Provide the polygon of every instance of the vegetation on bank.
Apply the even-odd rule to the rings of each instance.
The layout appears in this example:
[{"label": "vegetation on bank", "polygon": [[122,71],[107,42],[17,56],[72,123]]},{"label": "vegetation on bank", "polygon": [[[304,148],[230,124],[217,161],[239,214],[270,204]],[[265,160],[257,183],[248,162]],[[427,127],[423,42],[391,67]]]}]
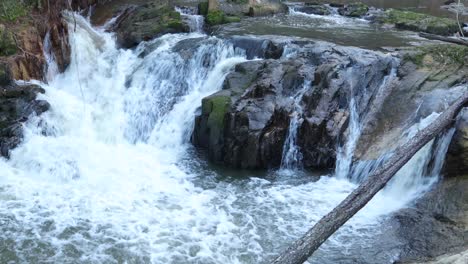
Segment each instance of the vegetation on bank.
[{"label": "vegetation on bank", "polygon": [[459,28],[457,22],[453,19],[437,17],[415,12],[398,10],[394,9],[390,9],[385,12],[385,16],[382,22],[389,24],[394,24],[398,28],[408,30],[416,31],[420,31],[433,34],[442,35],[449,35],[458,32]]},{"label": "vegetation on bank", "polygon": [[442,64],[445,65],[453,65],[453,64],[461,66],[468,65],[468,47],[458,45],[448,44],[436,44],[432,45],[429,45],[418,48],[416,51],[405,55],[404,59],[411,61],[420,67],[431,67]]}]

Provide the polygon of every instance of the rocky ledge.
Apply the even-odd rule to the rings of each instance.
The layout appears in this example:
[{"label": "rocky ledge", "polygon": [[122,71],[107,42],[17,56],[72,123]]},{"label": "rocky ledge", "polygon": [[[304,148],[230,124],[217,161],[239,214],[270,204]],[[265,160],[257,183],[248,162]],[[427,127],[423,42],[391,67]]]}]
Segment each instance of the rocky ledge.
[{"label": "rocky ledge", "polygon": [[[396,53],[392,56],[376,52],[319,42],[291,41],[285,44],[269,40],[243,37],[234,39],[234,45],[247,51],[248,57],[265,58],[239,64],[226,78],[221,91],[203,99],[200,113],[196,117],[192,141],[195,146],[207,150],[210,161],[236,168],[264,169],[280,167],[292,119],[297,118],[296,146],[300,149],[303,167],[316,169],[335,168],[337,149],[349,135],[350,112],[353,101],[362,129],[354,158],[361,160],[377,160],[388,148],[389,142],[402,144],[400,134],[412,124],[434,112],[444,110],[444,102],[439,101],[443,93],[448,104],[467,88],[462,84],[466,82],[468,73],[464,59],[466,55],[465,48],[449,45],[438,45]],[[447,173],[456,175],[467,168],[466,122],[461,120],[449,151]]]},{"label": "rocky ledge", "polygon": [[23,136],[23,123],[27,121],[32,115],[39,115],[47,111],[50,106],[46,101],[37,99],[37,94],[46,92],[41,87],[34,85],[17,85],[12,79],[5,64],[0,64],[0,156],[9,157],[9,152],[19,144],[21,143]]},{"label": "rocky ledge", "polygon": [[[280,166],[284,146],[291,120],[294,115],[300,115],[297,139],[297,145],[302,150],[304,167],[331,168],[335,165],[337,147],[346,135],[349,121],[351,97],[356,103],[356,110],[362,116],[372,107],[371,103],[382,96],[381,88],[392,71],[395,61],[391,56],[355,48],[347,48],[325,43],[294,42],[287,45],[287,51],[295,50],[290,54],[285,53],[281,58],[247,62],[237,65],[232,73],[227,76],[221,91],[202,100],[201,114],[196,118],[193,139],[194,145],[208,150],[209,157],[214,162],[237,168],[270,168]],[[284,44],[263,45],[265,49],[257,57],[267,54],[270,49],[276,50]],[[300,113],[294,108],[299,97]],[[243,42],[258,42],[254,38]]]}]

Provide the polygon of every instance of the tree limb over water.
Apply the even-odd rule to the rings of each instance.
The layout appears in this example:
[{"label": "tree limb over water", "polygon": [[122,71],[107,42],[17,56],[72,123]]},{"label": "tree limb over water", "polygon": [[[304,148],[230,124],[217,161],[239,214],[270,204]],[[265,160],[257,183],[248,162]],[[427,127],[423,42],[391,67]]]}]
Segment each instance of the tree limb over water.
[{"label": "tree limb over water", "polygon": [[462,108],[468,106],[468,88],[463,95],[441,114],[437,119],[424,129],[420,131],[404,145],[397,148],[391,158],[380,168],[375,171],[365,180],[344,200],[336,207],[313,226],[305,235],[295,242],[284,252],[271,263],[274,264],[299,264],[303,263],[333,234],[372,199],[405,164],[424,146],[435,137],[453,124],[456,117]]},{"label": "tree limb over water", "polygon": [[456,38],[440,36],[438,35],[421,32],[419,35],[421,37],[432,40],[437,40],[445,42],[452,43],[460,45],[468,46],[468,41],[465,40],[460,38]]}]

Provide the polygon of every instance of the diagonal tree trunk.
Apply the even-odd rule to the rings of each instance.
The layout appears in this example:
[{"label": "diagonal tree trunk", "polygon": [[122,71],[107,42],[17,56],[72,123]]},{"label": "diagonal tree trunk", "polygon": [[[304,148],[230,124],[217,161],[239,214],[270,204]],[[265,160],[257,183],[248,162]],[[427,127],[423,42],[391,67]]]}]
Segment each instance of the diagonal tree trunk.
[{"label": "diagonal tree trunk", "polygon": [[303,263],[333,234],[372,199],[387,183],[413,156],[418,151],[431,140],[451,125],[452,125],[457,115],[462,108],[468,106],[468,87],[464,94],[440,115],[436,120],[423,130],[419,131],[408,143],[402,146],[398,147],[392,157],[379,169],[373,173],[343,201],[329,213],[313,226],[305,235],[295,242],[284,252],[271,263],[276,264],[299,264]]}]

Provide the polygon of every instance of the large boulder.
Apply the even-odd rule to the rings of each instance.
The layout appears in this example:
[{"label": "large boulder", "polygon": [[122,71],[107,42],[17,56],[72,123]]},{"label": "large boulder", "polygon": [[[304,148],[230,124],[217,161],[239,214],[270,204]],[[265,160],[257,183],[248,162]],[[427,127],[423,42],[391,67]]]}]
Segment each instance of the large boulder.
[{"label": "large boulder", "polygon": [[[355,48],[345,48],[323,43],[308,44],[304,43],[290,44],[289,49],[296,49],[294,55],[282,57],[278,60],[249,61],[238,65],[233,72],[226,77],[222,91],[203,99],[201,114],[197,116],[192,140],[196,146],[207,149],[210,159],[215,162],[238,168],[263,168],[278,167],[281,163],[284,143],[287,136],[292,115],[299,114],[301,123],[297,131],[298,139],[296,143],[302,151],[304,166],[318,168],[333,168],[336,160],[336,147],[345,136],[350,114],[349,103],[352,96],[356,101],[357,112],[364,114],[370,106],[372,99],[376,97],[384,79],[390,72],[393,64],[393,58],[376,53]],[[295,100],[300,95],[301,114],[294,110]]]},{"label": "large boulder", "polygon": [[134,6],[126,6],[119,17],[111,30],[115,31],[117,36],[117,40],[120,45],[125,48],[130,48],[134,47],[143,41],[147,41],[165,34],[172,33],[190,32],[189,26],[183,21],[180,14],[172,7],[155,3],[149,3],[144,5]]},{"label": "large boulder", "polygon": [[0,85],[0,156],[8,157],[10,150],[14,148],[21,143],[23,136],[23,129],[22,124],[33,114],[39,115],[49,109],[49,104],[45,101],[41,100],[37,100],[37,93],[44,93],[44,90],[38,86],[34,85],[28,85],[22,86],[18,85],[12,81],[6,68],[5,65],[0,64],[0,78],[2,79]]}]

